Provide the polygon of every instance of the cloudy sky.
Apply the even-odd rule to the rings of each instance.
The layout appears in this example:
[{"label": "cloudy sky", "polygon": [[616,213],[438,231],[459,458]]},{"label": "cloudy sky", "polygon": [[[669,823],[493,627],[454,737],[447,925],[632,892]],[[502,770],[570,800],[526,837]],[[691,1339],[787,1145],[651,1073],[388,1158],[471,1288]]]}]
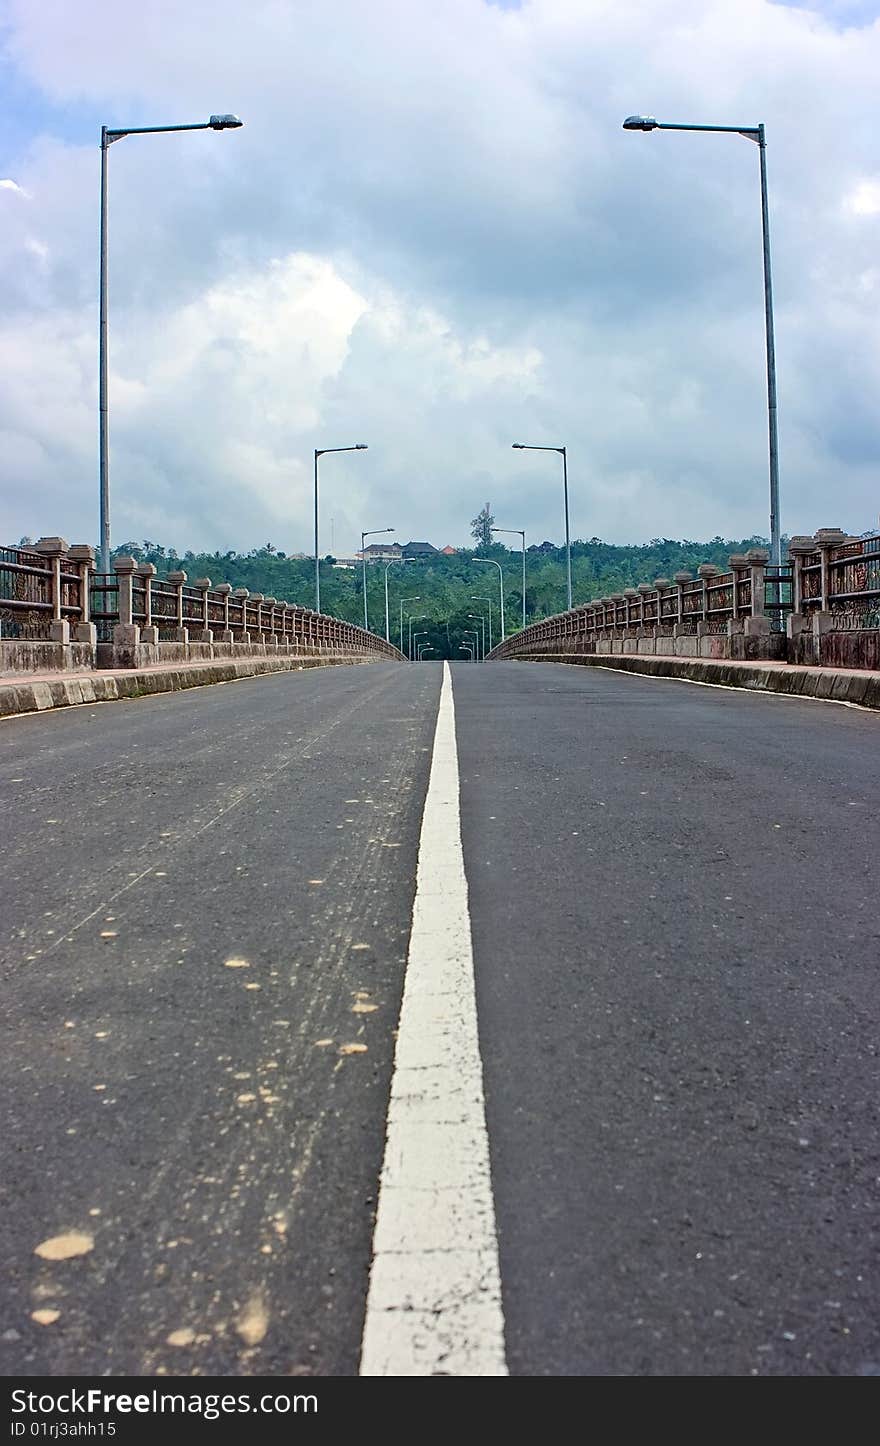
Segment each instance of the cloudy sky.
[{"label": "cloudy sky", "polygon": [[767,126],[779,378],[782,526],[793,533],[833,524],[858,533],[877,523],[880,506],[880,144],[880,0],[520,0],[0,0],[0,543],[46,533],[97,540],[97,265],[100,126],[175,124],[235,110],[243,130],[125,138],[110,150],[110,487],[114,542],[145,537],[184,548],[311,548],[312,449],[367,441],[370,450],[322,462],[322,548],[354,549],[360,529],[395,525],[402,540],[466,543],[469,521],[487,499],[500,523],[556,540],[562,536],[561,472],[555,455],[511,451],[513,441],[569,446],[573,535],[619,542],[769,531],[758,148],[737,136],[623,132],[624,116],[641,111],[671,121]]}]

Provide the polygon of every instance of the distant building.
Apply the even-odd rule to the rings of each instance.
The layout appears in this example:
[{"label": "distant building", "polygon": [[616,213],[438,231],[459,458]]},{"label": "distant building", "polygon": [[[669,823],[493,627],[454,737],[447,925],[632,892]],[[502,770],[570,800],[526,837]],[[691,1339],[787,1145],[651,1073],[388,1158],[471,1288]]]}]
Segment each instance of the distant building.
[{"label": "distant building", "polygon": [[442,555],[449,556],[455,555],[458,550],[449,545],[447,545],[440,550]]},{"label": "distant building", "polygon": [[424,556],[437,555],[438,551],[433,545],[428,542],[410,542],[402,547],[402,555],[405,557],[419,557]]},{"label": "distant building", "polygon": [[387,561],[399,559],[403,553],[399,542],[368,545],[356,555],[359,560],[365,559],[368,563],[379,561]]}]

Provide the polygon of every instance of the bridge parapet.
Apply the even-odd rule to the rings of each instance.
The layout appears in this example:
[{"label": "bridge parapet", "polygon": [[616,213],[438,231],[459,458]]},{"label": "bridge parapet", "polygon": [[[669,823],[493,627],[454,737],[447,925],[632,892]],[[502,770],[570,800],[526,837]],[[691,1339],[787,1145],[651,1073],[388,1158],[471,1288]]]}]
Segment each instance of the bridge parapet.
[{"label": "bridge parapet", "polygon": [[43,538],[31,548],[0,548],[0,671],[35,671],[147,666],[158,663],[229,657],[305,655],[404,660],[398,649],[356,625],[223,582],[215,586],[208,576],[190,581],[185,570],[173,570],[159,579],[155,566],[124,555],[115,559],[111,575],[95,572],[95,549],[86,545],[71,547],[60,538]]},{"label": "bridge parapet", "polygon": [[803,664],[880,668],[880,535],[852,538],[836,528],[820,529],[813,537],[797,536],[791,540],[788,562],[780,570],[770,567],[768,550],[759,547],[730,557],[727,572],[710,563],[699,566],[696,579],[686,571],[583,604],[569,612],[543,619],[502,641],[487,657],[493,659],[542,657],[574,652],[648,654],[742,660],[782,658]]}]

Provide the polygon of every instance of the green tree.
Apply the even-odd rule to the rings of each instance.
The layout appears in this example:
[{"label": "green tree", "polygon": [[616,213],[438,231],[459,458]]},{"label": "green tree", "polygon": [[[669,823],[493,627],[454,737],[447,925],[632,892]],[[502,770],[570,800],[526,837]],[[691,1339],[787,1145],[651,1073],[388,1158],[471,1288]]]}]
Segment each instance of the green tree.
[{"label": "green tree", "polygon": [[493,541],[491,530],[495,522],[495,517],[491,514],[489,501],[471,522],[471,533],[479,547],[485,548],[491,546]]}]

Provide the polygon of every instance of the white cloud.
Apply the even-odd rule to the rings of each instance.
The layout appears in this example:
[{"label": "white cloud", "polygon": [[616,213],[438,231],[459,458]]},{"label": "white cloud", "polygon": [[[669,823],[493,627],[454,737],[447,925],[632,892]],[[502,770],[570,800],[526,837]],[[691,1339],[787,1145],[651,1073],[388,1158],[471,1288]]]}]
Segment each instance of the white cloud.
[{"label": "white cloud", "polygon": [[880,67],[880,28],[762,0],[537,0],[509,10],[477,0],[327,0],[327,4],[156,0],[149,6],[13,0],[5,43],[20,76],[89,125],[92,140],[40,133],[9,165],[33,198],[28,207],[7,206],[0,241],[0,357],[11,380],[0,421],[11,438],[0,493],[5,535],[60,531],[79,539],[95,535],[98,125],[194,120],[215,110],[238,110],[247,124],[237,133],[127,138],[110,151],[111,429],[114,537],[145,533],[173,545],[309,547],[312,447],[368,440],[369,453],[328,459],[325,497],[341,549],[387,516],[404,534],[459,542],[486,495],[511,524],[559,538],[558,481],[539,456],[511,453],[512,440],[564,442],[571,448],[573,531],[619,539],[766,530],[767,475],[757,150],[737,136],[622,133],[621,119],[636,109],[677,120],[767,125],[777,317],[783,522],[793,532],[831,523],[860,531],[876,514],[878,342],[867,302],[876,281],[875,228],[853,222],[880,210],[876,75]]},{"label": "white cloud", "polygon": [[859,183],[846,198],[845,206],[854,214],[861,216],[870,216],[880,214],[880,181],[874,180],[864,180]]}]

